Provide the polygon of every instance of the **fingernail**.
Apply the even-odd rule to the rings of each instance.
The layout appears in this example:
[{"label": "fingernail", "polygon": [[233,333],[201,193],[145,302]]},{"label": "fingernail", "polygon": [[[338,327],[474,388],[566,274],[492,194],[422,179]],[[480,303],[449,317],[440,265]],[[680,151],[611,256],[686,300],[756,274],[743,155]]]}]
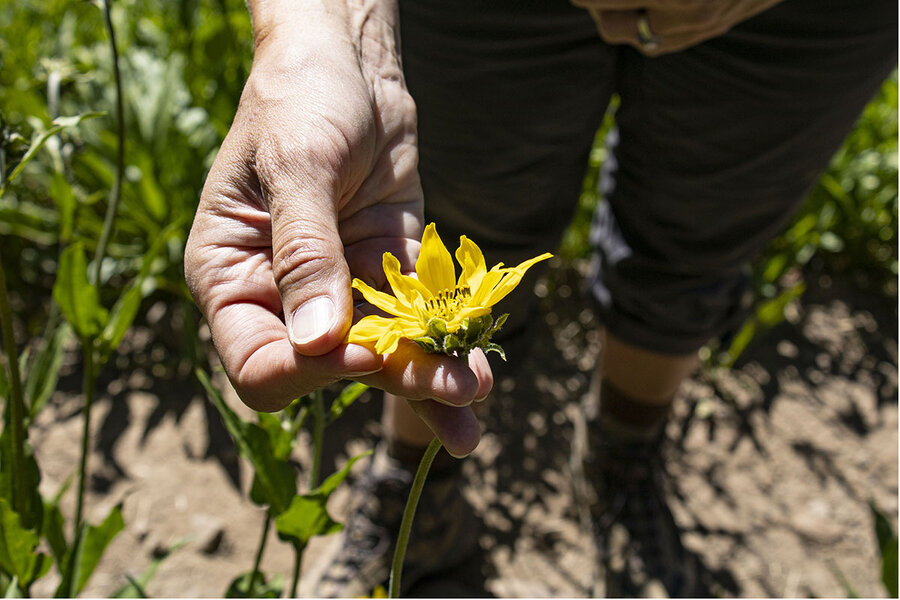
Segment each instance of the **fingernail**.
[{"label": "fingernail", "polygon": [[441,404],[452,407],[457,408],[466,407],[472,404],[471,400],[463,403],[453,402],[449,400],[434,396],[431,399]]},{"label": "fingernail", "polygon": [[355,371],[357,372],[352,371],[343,373],[342,376],[345,378],[352,378],[361,377],[373,374],[381,371],[381,367],[372,370],[364,371]]},{"label": "fingernail", "polygon": [[329,296],[321,296],[305,302],[294,312],[289,330],[291,341],[296,344],[303,344],[313,341],[328,332],[333,326],[336,315],[335,305]]},{"label": "fingernail", "polygon": [[487,395],[484,396],[479,398],[475,398],[474,401],[476,403],[480,403],[484,402],[487,398]]}]

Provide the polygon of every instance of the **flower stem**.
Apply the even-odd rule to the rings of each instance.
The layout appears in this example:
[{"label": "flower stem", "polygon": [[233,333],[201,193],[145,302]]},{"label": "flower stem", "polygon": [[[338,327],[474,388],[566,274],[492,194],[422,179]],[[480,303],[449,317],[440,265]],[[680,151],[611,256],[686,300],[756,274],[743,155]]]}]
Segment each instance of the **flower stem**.
[{"label": "flower stem", "polygon": [[442,445],[439,439],[435,437],[428,446],[421,460],[412,484],[404,511],[393,558],[389,584],[389,598],[396,598],[400,597],[402,567],[404,562],[406,550],[417,505],[430,467]]},{"label": "flower stem", "polygon": [[76,501],[76,509],[75,513],[73,539],[77,536],[82,527],[83,509],[85,490],[85,485],[87,478],[87,457],[89,452],[91,411],[94,398],[94,365],[93,340],[82,339],[83,369],[83,383],[82,387],[84,399],[83,424],[81,443],[81,453],[78,472],[79,477]]},{"label": "flower stem", "polygon": [[257,577],[260,571],[261,560],[267,543],[268,535],[272,519],[268,512],[267,512],[257,552],[255,558],[253,567],[248,585],[247,591],[248,597],[254,597],[253,592]]},{"label": "flower stem", "polygon": [[26,489],[25,456],[24,398],[19,369],[18,353],[12,328],[12,316],[7,289],[5,272],[0,261],[0,329],[3,335],[3,343],[9,370],[10,393],[5,410],[8,410],[12,426],[13,482],[13,509],[30,522],[30,516],[26,516],[26,507],[28,500],[28,493]]}]

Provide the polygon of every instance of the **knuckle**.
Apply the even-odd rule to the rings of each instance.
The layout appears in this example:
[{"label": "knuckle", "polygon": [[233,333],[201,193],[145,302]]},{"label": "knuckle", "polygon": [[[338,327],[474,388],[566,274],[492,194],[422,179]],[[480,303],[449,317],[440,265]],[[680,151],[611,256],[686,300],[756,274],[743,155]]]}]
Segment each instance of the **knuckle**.
[{"label": "knuckle", "polygon": [[255,148],[253,161],[258,177],[266,190],[272,192],[282,186],[295,183],[298,177],[305,178],[312,177],[321,178],[323,175],[341,173],[348,165],[351,152],[349,143],[347,139],[333,133],[321,131],[322,127],[303,128],[291,134],[279,134],[266,136],[264,141]]},{"label": "knuckle", "polygon": [[339,253],[331,248],[331,244],[323,240],[307,235],[289,240],[282,244],[273,252],[272,263],[274,277],[279,288],[291,287],[296,284],[323,275],[327,276],[332,274],[335,270],[339,261]]},{"label": "knuckle", "polygon": [[404,89],[403,93],[399,96],[398,103],[399,108],[404,116],[411,121],[411,125],[415,126],[417,118],[417,106],[415,101],[411,94]]}]

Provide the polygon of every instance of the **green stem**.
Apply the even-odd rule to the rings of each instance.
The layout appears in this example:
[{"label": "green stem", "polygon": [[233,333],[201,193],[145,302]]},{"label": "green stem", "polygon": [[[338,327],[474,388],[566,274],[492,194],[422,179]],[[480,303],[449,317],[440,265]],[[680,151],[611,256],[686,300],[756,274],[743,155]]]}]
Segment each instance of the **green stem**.
[{"label": "green stem", "polygon": [[91,281],[95,285],[99,285],[101,264],[106,252],[111,235],[120,197],[121,185],[124,175],[125,135],[125,127],[122,85],[119,64],[119,59],[114,28],[111,19],[110,5],[113,0],[102,0],[105,23],[108,34],[111,49],[116,95],[117,143],[116,174],[94,258]]},{"label": "green stem", "polygon": [[0,328],[3,334],[3,344],[9,369],[10,393],[6,408],[9,412],[9,416],[12,427],[13,481],[13,509],[21,515],[27,515],[28,493],[26,489],[25,452],[25,434],[24,420],[25,408],[23,390],[19,370],[19,358],[12,327],[12,313],[8,297],[5,272],[0,260]]},{"label": "green stem", "polygon": [[417,505],[429,470],[433,461],[442,445],[439,439],[435,437],[428,446],[420,462],[412,484],[404,511],[393,558],[389,584],[389,598],[399,598],[400,594],[402,569],[405,557],[406,550]]},{"label": "green stem", "polygon": [[321,458],[325,425],[325,420],[323,394],[321,390],[316,390],[312,395],[312,401],[311,410],[313,418],[312,434],[313,440],[313,451],[312,462],[309,480],[309,491],[315,489],[319,483],[319,476],[321,465]]},{"label": "green stem", "polygon": [[83,424],[81,443],[81,452],[78,473],[78,484],[76,502],[76,510],[73,524],[74,528],[73,539],[75,539],[82,527],[83,509],[86,481],[88,477],[87,468],[87,459],[89,452],[91,416],[95,385],[94,372],[93,340],[87,339],[81,339],[83,354],[83,383],[82,387],[84,399]]},{"label": "green stem", "polygon": [[297,598],[297,592],[299,584],[302,558],[305,546],[299,548],[295,547],[294,563],[293,568],[291,589],[288,598]]},{"label": "green stem", "polygon": [[7,140],[6,137],[5,124],[1,118],[0,121],[0,188],[6,180],[6,157],[5,144]]},{"label": "green stem", "polygon": [[267,544],[268,534],[272,520],[270,515],[267,511],[261,538],[259,544],[254,563],[247,589],[248,597],[253,597],[253,591],[260,568],[261,562],[266,545]]},{"label": "green stem", "polygon": [[309,411],[307,407],[300,407],[291,422],[290,430],[292,438],[295,440],[307,417],[309,415]]}]

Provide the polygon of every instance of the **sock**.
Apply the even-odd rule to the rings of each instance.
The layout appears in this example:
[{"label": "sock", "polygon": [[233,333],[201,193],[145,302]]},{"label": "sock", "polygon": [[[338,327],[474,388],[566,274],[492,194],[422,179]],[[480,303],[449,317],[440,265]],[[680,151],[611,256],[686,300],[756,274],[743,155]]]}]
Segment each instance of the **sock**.
[{"label": "sock", "polygon": [[[426,446],[418,446],[406,443],[396,439],[386,439],[388,456],[398,461],[405,467],[415,472],[426,450]],[[429,472],[429,478],[450,475],[460,472],[463,461],[452,456],[442,447],[436,455]]]},{"label": "sock", "polygon": [[669,416],[673,398],[663,404],[647,402],[630,396],[620,390],[605,378],[601,381],[600,398],[600,405],[598,423],[603,434],[617,441],[624,442],[640,442],[653,440],[660,434]]}]

